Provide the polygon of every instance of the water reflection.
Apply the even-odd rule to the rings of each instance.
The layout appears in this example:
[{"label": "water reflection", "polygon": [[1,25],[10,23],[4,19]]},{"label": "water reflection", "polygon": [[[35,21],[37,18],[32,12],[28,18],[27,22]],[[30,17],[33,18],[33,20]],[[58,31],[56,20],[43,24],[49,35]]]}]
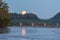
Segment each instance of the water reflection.
[{"label": "water reflection", "polygon": [[7,33],[9,33],[9,29],[7,28],[2,28],[4,29],[0,28],[0,40],[8,40]]},{"label": "water reflection", "polygon": [[[5,32],[4,31],[1,33],[0,34],[0,40],[60,40],[60,28],[38,28],[26,27],[17,27],[19,28],[15,27],[8,27],[10,28],[5,30],[4,28]],[[9,29],[10,29],[10,30],[9,31]],[[0,29],[0,31],[1,31],[1,30]],[[7,30],[7,31],[6,32],[6,30]]]},{"label": "water reflection", "polygon": [[8,38],[6,34],[1,34],[0,36],[0,40],[8,40]]},{"label": "water reflection", "polygon": [[26,31],[23,26],[22,31],[22,36],[25,36],[26,35]]},{"label": "water reflection", "polygon": [[1,34],[4,33],[2,34],[9,33],[9,28],[0,28],[0,34]]},{"label": "water reflection", "polygon": [[26,40],[25,39],[24,37],[26,36],[26,31],[24,27],[22,29],[22,38],[23,36],[22,40]]},{"label": "water reflection", "polygon": [[25,40],[25,38],[21,39],[24,40]]}]

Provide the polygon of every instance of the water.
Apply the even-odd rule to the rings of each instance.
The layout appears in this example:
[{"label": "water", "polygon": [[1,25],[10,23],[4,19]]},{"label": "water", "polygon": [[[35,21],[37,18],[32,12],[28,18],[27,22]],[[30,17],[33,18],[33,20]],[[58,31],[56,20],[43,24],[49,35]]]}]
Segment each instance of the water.
[{"label": "water", "polygon": [[60,28],[42,28],[36,27],[38,28],[34,27],[9,27],[9,32],[7,33],[0,33],[0,40],[60,40]]}]

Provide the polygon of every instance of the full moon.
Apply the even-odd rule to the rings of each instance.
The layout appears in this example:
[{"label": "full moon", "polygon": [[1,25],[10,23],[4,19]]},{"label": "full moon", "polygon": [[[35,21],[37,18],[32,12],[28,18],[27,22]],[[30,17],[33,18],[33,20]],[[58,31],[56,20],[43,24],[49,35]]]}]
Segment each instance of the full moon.
[{"label": "full moon", "polygon": [[26,11],[22,11],[22,15],[25,15],[26,13]]}]

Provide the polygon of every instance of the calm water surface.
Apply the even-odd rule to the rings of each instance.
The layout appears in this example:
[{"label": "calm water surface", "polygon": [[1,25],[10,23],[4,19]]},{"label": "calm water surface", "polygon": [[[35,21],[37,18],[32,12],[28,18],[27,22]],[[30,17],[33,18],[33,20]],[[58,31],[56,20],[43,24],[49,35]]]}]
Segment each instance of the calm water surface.
[{"label": "calm water surface", "polygon": [[60,40],[60,28],[42,28],[36,27],[38,28],[34,27],[35,28],[31,27],[9,27],[9,32],[7,33],[0,33],[0,40]]}]

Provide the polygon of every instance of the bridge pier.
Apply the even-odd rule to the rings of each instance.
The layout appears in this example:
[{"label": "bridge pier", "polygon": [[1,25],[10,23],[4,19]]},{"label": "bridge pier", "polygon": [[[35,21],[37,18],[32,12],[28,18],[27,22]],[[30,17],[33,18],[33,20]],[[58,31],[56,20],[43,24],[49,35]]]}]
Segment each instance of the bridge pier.
[{"label": "bridge pier", "polygon": [[23,24],[24,23],[20,22],[20,26],[23,26]]},{"label": "bridge pier", "polygon": [[34,23],[32,23],[32,26],[34,26]]}]

